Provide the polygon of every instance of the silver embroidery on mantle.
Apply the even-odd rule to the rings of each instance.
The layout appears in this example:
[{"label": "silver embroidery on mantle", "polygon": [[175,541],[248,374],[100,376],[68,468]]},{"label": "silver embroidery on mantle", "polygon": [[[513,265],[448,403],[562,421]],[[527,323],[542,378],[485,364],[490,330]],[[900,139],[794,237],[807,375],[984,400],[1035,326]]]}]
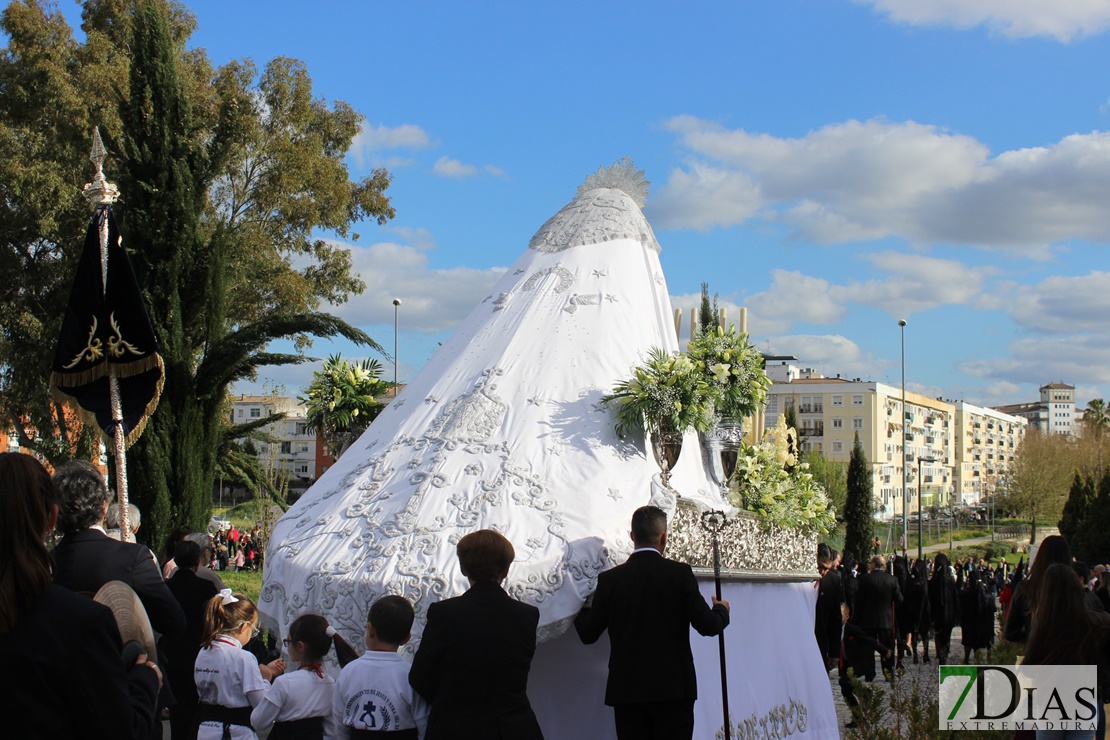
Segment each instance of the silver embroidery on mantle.
[{"label": "silver embroidery on mantle", "polygon": [[[287,515],[295,523],[280,542],[272,541],[267,551],[272,563],[293,558],[318,541],[337,540],[346,544],[331,561],[320,563],[299,583],[267,582],[260,599],[282,604],[285,625],[307,610],[326,610],[330,622],[350,641],[357,645],[364,633],[368,607],[384,594],[399,594],[413,603],[421,624],[431,603],[454,595],[458,576],[433,567],[427,558],[483,524],[498,530],[508,521],[533,520],[529,528],[544,533],[518,552],[517,563],[524,565],[505,587],[513,598],[540,605],[572,580],[578,593],[592,591],[599,572],[610,565],[603,546],[572,542],[567,536],[567,523],[552,492],[528,462],[516,460],[506,442],[493,441],[509,410],[494,382],[503,372],[494,367],[484,371],[471,390],[445,404],[422,435],[399,437],[373,455],[364,449],[367,457],[317,500],[295,504]],[[312,516],[310,512],[324,500],[345,493],[345,508],[335,516]],[[406,501],[393,500],[397,480],[407,480],[412,487]],[[541,639],[551,639],[566,630],[570,621],[545,626]],[[387,584],[375,580],[384,571],[393,574]]]},{"label": "silver embroidery on mantle", "polygon": [[521,289],[525,291],[530,291],[534,289],[542,278],[550,274],[554,274],[560,279],[554,290],[557,293],[561,293],[570,288],[574,281],[574,276],[570,271],[560,265],[556,264],[541,269],[531,275],[523,285]]},{"label": "silver embroidery on mantle", "polygon": [[600,305],[600,299],[598,295],[594,294],[585,295],[575,294],[568,300],[568,305],[563,308],[563,311],[574,314],[578,306],[593,305]]},{"label": "silver embroidery on mantle", "polygon": [[529,243],[529,248],[542,252],[558,252],[578,246],[603,243],[620,239],[631,239],[656,252],[660,252],[661,248],[648,221],[631,197],[621,190],[612,188],[596,188],[580,194],[544,224]]}]

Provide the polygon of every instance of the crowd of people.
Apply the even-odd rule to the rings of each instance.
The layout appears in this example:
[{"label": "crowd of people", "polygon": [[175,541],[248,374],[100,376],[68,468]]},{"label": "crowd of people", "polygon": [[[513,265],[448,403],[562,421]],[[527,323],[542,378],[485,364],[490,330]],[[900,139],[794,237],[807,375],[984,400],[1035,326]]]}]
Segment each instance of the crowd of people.
[{"label": "crowd of people", "polygon": [[1101,738],[1106,723],[1102,705],[1110,696],[1110,572],[1103,564],[1092,567],[1073,559],[1064,536],[1055,535],[1044,538],[1027,573],[1023,559],[1011,572],[1005,562],[995,567],[968,559],[951,563],[945,553],[937,553],[932,560],[874,555],[862,571],[851,552],[842,556],[825,544],[819,545],[815,637],[827,670],[838,669],[838,681],[845,701],[851,708],[857,705],[850,676],[870,682],[877,676],[876,655],[883,673],[893,680],[895,671],[904,668],[904,660],[930,662],[929,642],[931,637],[937,664],[956,664],[961,658],[950,649],[953,629],[960,628],[964,664],[989,662],[989,652],[999,639],[1024,644],[1023,664],[1098,665],[1098,734],[1078,732],[1068,738]]},{"label": "crowd of people", "polygon": [[[257,537],[245,534],[238,540],[180,529],[170,537],[161,564],[148,548],[119,537],[119,508],[110,520],[111,502],[103,475],[88,462],[66,462],[51,476],[35,458],[19,453],[0,453],[0,649],[5,666],[0,690],[13,708],[4,725],[14,738],[161,738],[161,712],[168,709],[171,739],[254,740],[264,731],[273,740],[378,737],[543,740],[526,692],[539,622],[539,609],[511,598],[502,586],[515,556],[513,545],[497,531],[481,530],[462,536],[457,545],[458,566],[471,585],[463,595],[432,604],[411,665],[398,652],[410,639],[415,617],[413,605],[400,595],[384,595],[370,604],[362,654],[349,644],[320,614],[302,613],[291,623],[280,651],[260,640],[259,611],[251,599],[224,586],[217,571],[221,546],[242,554]],[[633,513],[630,535],[636,548],[628,561],[601,574],[595,595],[574,621],[579,638],[590,645],[609,632],[610,674],[604,702],[613,707],[618,739],[692,738],[697,687],[690,641],[690,627],[707,636],[718,635],[729,623],[729,603],[712,598],[707,604],[689,565],[662,557],[667,543],[666,514],[649,505]],[[99,603],[104,592],[122,587],[132,598]],[[139,529],[138,511],[129,513],[129,528]],[[333,653],[339,674],[324,668]]]}]

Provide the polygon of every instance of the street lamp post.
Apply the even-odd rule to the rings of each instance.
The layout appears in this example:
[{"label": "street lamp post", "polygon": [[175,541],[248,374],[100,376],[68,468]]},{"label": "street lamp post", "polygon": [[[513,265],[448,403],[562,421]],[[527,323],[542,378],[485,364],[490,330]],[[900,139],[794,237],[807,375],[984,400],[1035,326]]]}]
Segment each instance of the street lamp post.
[{"label": "street lamp post", "polygon": [[395,399],[398,392],[398,327],[399,307],[402,303],[399,298],[395,298],[392,302],[395,308],[395,335],[394,368],[394,384],[393,395]]},{"label": "street lamp post", "polygon": [[922,560],[923,554],[922,519],[922,479],[921,464],[924,462],[932,464],[936,462],[935,457],[927,457],[917,456],[918,498],[918,560]]},{"label": "street lamp post", "polygon": [[902,476],[902,541],[903,557],[905,556],[908,543],[908,507],[907,488],[908,472],[906,464],[906,415],[905,351],[905,327],[907,323],[906,319],[901,319],[897,322],[901,332],[901,379],[902,401],[901,407],[902,419],[901,429],[902,433],[902,445],[903,449],[902,462],[903,471]]}]

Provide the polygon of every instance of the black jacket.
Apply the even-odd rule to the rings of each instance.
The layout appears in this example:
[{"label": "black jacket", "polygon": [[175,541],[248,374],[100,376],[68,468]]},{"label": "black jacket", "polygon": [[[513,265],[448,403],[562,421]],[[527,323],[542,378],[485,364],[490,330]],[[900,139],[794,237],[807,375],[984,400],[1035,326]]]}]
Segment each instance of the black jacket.
[{"label": "black jacket", "polygon": [[131,587],[144,605],[153,630],[165,635],[181,635],[185,628],[185,618],[182,609],[167,587],[152,553],[148,548],[140,544],[120,542],[93,528],[66,536],[53,552],[55,563],[55,583],[76,592],[94,593],[111,580],[119,580]]},{"label": "black jacket", "polygon": [[158,681],[154,672],[145,666],[133,666],[126,670],[122,662],[120,638],[112,612],[104,606],[56,585],[51,585],[32,609],[24,615],[11,631],[0,635],[0,693],[3,712],[3,736],[13,738],[149,738],[156,725],[155,708]]},{"label": "black jacket", "polygon": [[718,635],[729,623],[729,612],[723,605],[709,606],[699,590],[696,579],[689,565],[666,559],[656,551],[641,551],[632,555],[627,562],[600,574],[592,606],[583,610],[575,620],[576,630],[584,643],[592,644],[608,629],[611,648],[605,701],[607,705],[633,704],[660,701],[694,700],[697,696],[696,675],[690,644],[690,626],[705,636]]},{"label": "black jacket", "polygon": [[535,649],[539,612],[536,607],[514,600],[495,582],[477,582],[461,596],[433,604],[428,608],[426,625],[409,674],[410,685],[430,703],[430,713],[425,740],[448,738],[456,740],[542,740],[542,734],[526,694],[528,676]]},{"label": "black jacket", "polygon": [[899,604],[904,600],[896,577],[877,569],[860,578],[857,600],[858,619],[853,618],[863,629],[892,629],[893,623],[892,606]]}]

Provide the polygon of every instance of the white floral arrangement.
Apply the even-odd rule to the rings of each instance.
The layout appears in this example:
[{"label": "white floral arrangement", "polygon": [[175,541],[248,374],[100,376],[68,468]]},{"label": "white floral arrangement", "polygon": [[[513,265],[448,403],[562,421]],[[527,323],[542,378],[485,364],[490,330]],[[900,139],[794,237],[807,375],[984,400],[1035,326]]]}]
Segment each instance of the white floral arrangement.
[{"label": "white floral arrangement", "polygon": [[699,334],[690,342],[689,355],[702,371],[708,384],[713,405],[713,412],[718,420],[723,417],[742,419],[750,416],[760,410],[765,404],[767,389],[772,385],[763,368],[763,356],[749,341],[747,333],[738,333],[731,323],[726,331],[721,325]]},{"label": "white floral arrangement", "polygon": [[799,462],[791,447],[790,436],[782,416],[778,424],[757,444],[743,446],[738,453],[736,469],[730,481],[729,502],[736,507],[759,515],[768,522],[809,532],[828,533],[835,525],[835,512],[823,488],[813,478],[808,463]]}]

